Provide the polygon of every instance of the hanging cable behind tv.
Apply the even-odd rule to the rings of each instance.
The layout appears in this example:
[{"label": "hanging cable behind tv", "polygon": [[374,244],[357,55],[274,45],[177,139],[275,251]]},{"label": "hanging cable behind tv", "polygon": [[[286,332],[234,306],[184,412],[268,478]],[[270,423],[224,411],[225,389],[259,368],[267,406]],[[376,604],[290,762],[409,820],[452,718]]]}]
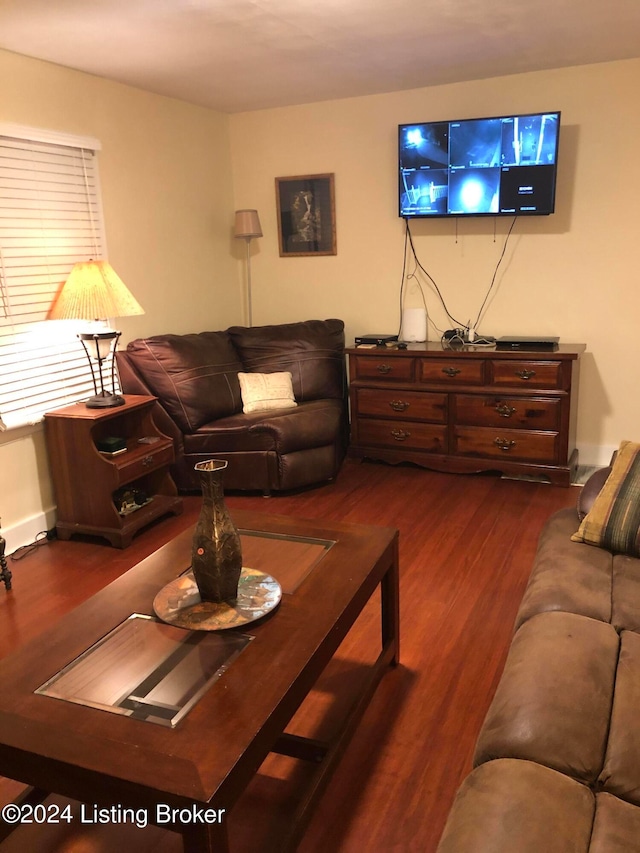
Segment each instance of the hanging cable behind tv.
[{"label": "hanging cable behind tv", "polygon": [[[403,267],[403,287],[405,278],[406,264],[406,253],[407,241],[417,267],[425,275],[435,291],[447,316],[456,325],[442,333],[441,342],[451,347],[474,346],[493,346],[496,342],[495,337],[487,335],[478,335],[476,331],[490,295],[495,286],[498,272],[506,253],[507,247],[518,217],[514,216],[505,238],[501,253],[494,269],[490,284],[480,306],[474,322],[469,319],[466,324],[457,319],[450,313],[438,284],[421,263],[418,258],[410,228],[409,220],[405,218],[405,261]],[[401,306],[402,304],[402,287],[401,289]]]}]

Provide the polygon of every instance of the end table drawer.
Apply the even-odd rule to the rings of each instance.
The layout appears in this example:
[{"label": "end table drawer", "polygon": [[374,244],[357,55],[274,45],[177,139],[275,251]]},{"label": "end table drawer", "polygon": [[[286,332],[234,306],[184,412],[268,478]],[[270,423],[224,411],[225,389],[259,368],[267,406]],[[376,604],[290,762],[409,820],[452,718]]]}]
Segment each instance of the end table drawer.
[{"label": "end table drawer", "polygon": [[365,446],[378,446],[390,449],[396,445],[400,448],[421,450],[433,453],[444,453],[446,449],[446,428],[442,426],[406,421],[367,420],[367,419],[358,420],[358,444]]},{"label": "end table drawer", "polygon": [[453,451],[457,455],[552,464],[556,461],[558,452],[558,432],[532,432],[523,430],[497,429],[461,426],[455,429]]},{"label": "end table drawer", "polygon": [[151,448],[149,446],[137,448],[114,458],[118,474],[118,480],[120,484],[125,484],[161,467],[170,464],[174,461],[173,442],[162,441]]},{"label": "end table drawer", "polygon": [[369,357],[357,356],[352,358],[356,379],[373,379],[395,381],[413,381],[415,359],[394,357],[385,359],[384,351],[378,355]]},{"label": "end table drawer", "polygon": [[454,422],[462,425],[535,430],[557,430],[560,425],[560,398],[510,397],[488,396],[457,394],[454,401]]},{"label": "end table drawer", "polygon": [[562,387],[561,374],[561,363],[557,361],[519,361],[493,360],[490,364],[490,381],[492,385],[509,386],[523,386],[540,388],[555,389]]},{"label": "end table drawer", "polygon": [[395,418],[409,420],[422,420],[437,423],[445,423],[447,410],[447,394],[387,389],[374,389],[358,388],[356,394],[358,415]]},{"label": "end table drawer", "polygon": [[448,359],[421,359],[420,364],[420,382],[441,383],[451,385],[479,385],[483,383],[484,373],[484,362],[480,360]]}]

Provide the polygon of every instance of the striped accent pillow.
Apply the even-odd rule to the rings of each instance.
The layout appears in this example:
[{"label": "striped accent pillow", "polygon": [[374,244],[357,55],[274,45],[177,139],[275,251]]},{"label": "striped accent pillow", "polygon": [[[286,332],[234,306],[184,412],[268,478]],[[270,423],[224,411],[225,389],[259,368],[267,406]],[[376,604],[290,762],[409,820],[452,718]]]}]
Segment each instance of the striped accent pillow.
[{"label": "striped accent pillow", "polygon": [[621,444],[610,474],[588,513],[582,521],[577,532],[571,536],[572,541],[594,545],[614,552],[640,558],[640,444],[624,440]]}]

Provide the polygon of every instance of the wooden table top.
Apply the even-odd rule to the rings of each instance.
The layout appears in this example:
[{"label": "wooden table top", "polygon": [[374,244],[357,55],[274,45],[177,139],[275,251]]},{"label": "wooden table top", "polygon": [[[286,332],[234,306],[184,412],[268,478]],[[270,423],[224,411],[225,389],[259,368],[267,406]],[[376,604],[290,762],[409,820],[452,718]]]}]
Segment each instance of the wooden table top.
[{"label": "wooden table top", "polygon": [[[239,529],[335,541],[318,562],[316,552],[301,558],[302,573],[287,571],[280,606],[262,622],[243,630],[255,637],[224,675],[215,682],[174,729],[33,693],[38,687],[133,613],[153,615],[152,603],[157,591],[184,571],[190,563],[191,531],[186,531],[112,583],[37,638],[0,663],[0,775],[84,801],[89,790],[93,801],[120,801],[145,806],[161,800],[177,807],[193,801],[231,807],[340,643],[395,558],[398,531],[388,528],[301,520],[234,510],[233,517]],[[263,569],[277,577],[277,539]],[[249,546],[258,559],[260,539]]]}]

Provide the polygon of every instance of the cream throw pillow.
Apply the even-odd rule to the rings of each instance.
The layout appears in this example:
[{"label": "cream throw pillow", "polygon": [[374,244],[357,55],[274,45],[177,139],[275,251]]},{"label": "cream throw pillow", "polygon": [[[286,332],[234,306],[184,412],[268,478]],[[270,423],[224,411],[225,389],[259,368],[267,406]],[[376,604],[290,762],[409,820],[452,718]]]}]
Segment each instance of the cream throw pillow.
[{"label": "cream throw pillow", "polygon": [[250,413],[258,411],[266,411],[297,406],[294,396],[292,385],[292,376],[290,372],[277,372],[265,374],[257,373],[241,373],[238,376],[241,392],[244,413]]}]

